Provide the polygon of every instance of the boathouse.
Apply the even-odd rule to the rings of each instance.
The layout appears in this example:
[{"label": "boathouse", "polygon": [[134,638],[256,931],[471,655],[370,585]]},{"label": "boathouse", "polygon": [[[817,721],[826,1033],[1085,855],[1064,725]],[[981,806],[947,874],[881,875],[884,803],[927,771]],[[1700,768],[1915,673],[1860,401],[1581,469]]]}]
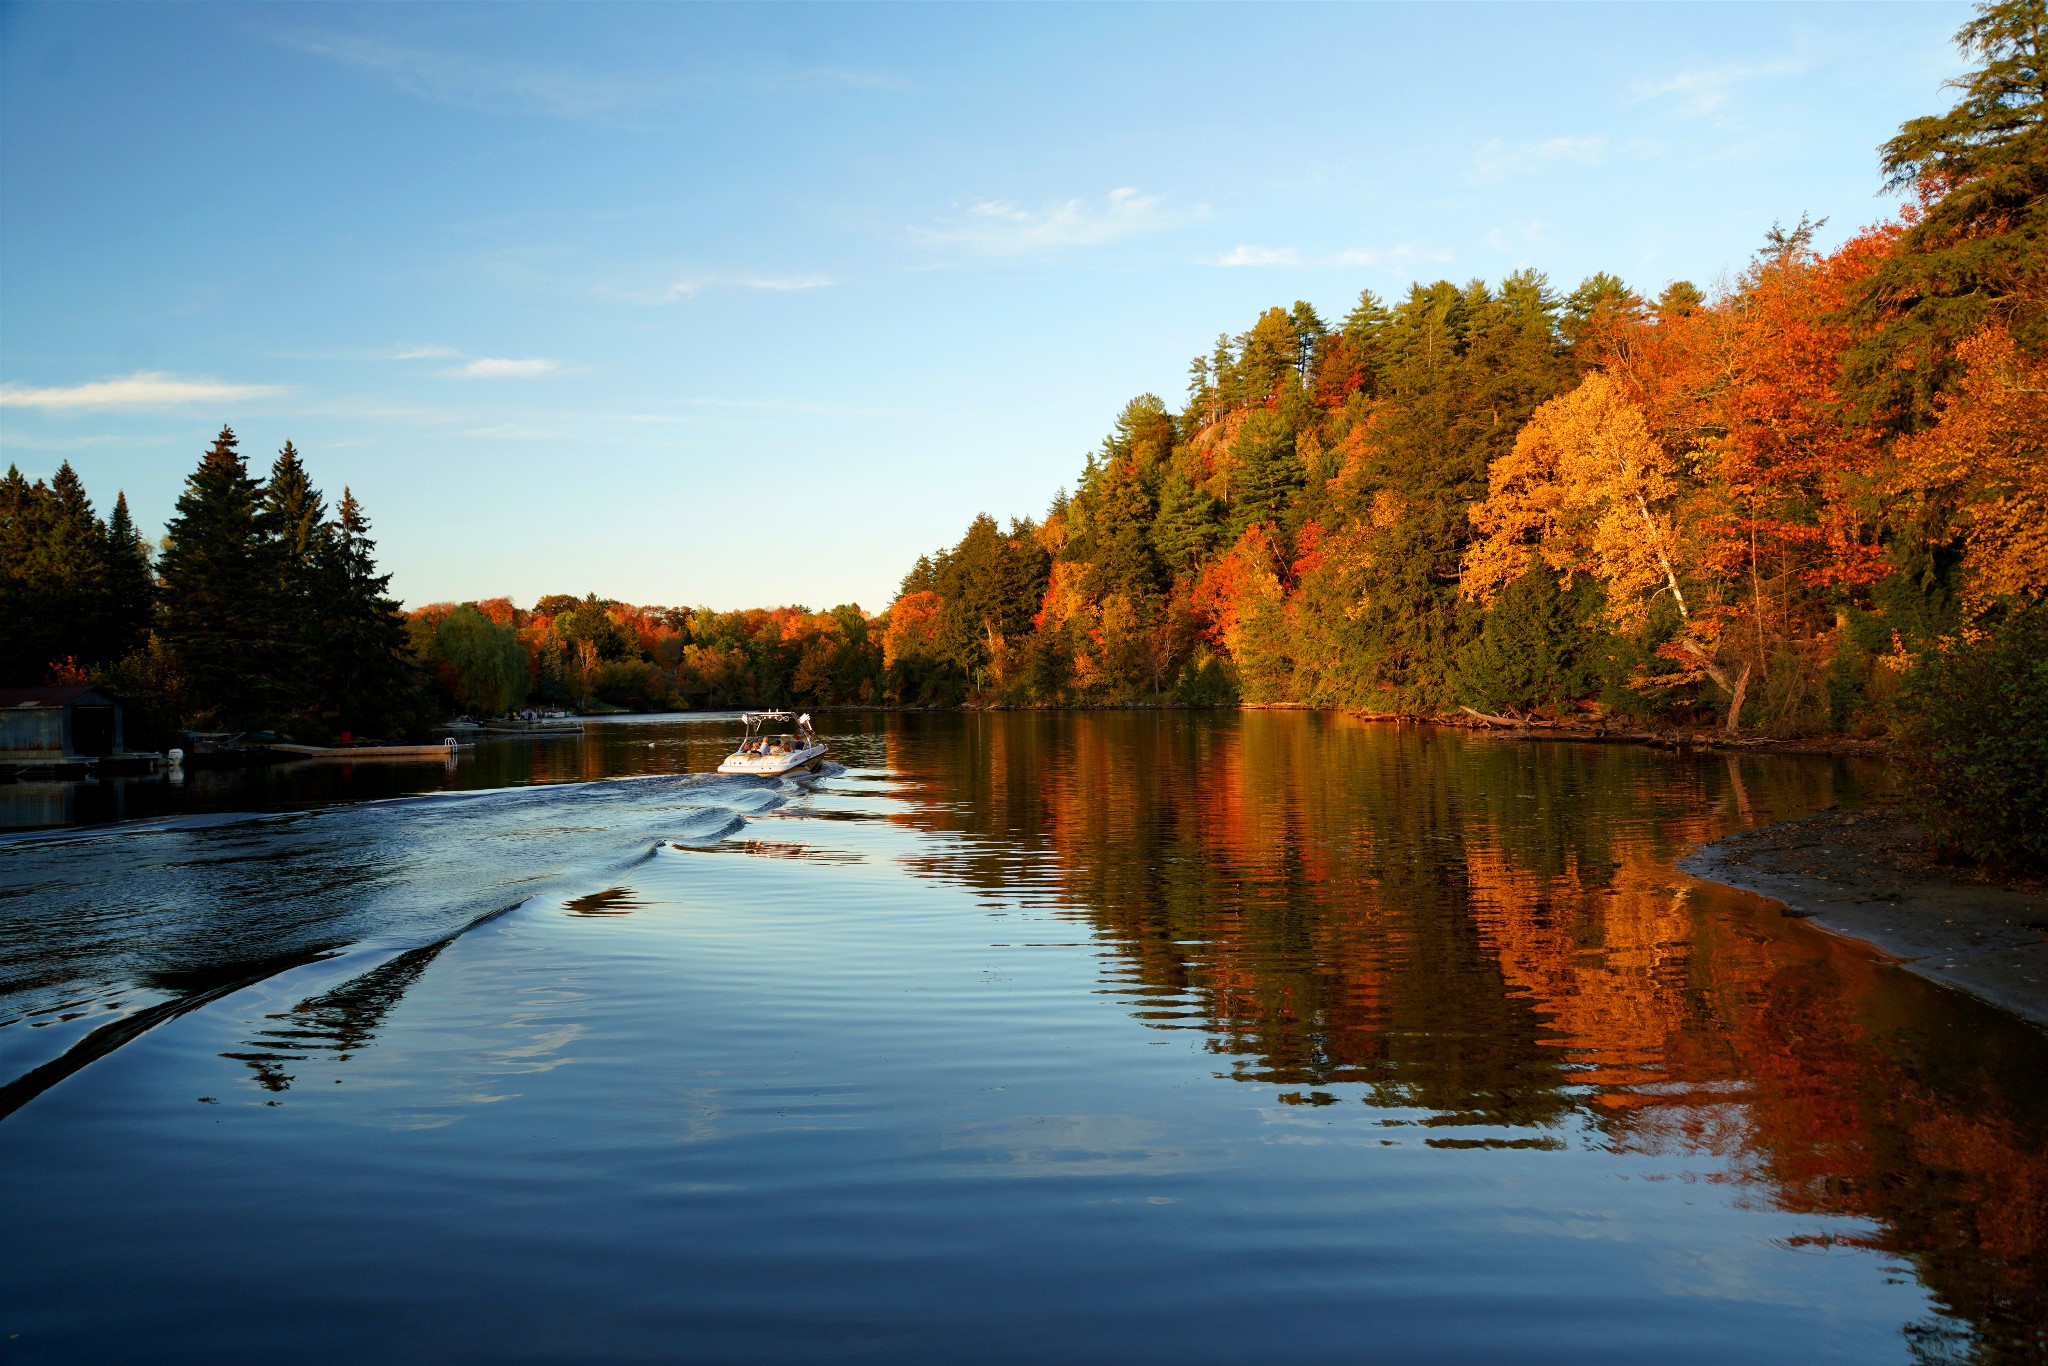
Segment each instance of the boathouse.
[{"label": "boathouse", "polygon": [[21,765],[76,762],[118,755],[124,751],[121,706],[114,698],[90,684],[54,687],[0,689],[0,764]]}]

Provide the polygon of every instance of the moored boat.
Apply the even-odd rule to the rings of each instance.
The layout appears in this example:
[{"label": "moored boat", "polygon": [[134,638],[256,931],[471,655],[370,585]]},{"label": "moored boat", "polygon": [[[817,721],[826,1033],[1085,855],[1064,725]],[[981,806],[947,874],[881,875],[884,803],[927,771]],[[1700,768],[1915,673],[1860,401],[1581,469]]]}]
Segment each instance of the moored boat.
[{"label": "moored boat", "polygon": [[[719,773],[758,776],[774,776],[813,766],[823,758],[829,747],[814,734],[809,715],[777,710],[743,713],[746,731],[737,749],[722,761],[718,769]],[[790,732],[763,735],[763,727],[771,722],[793,722],[795,729]]]},{"label": "moored boat", "polygon": [[493,733],[514,734],[580,734],[584,728],[580,719],[559,713],[538,714],[526,713],[515,717],[486,720],[480,724],[482,730]]}]

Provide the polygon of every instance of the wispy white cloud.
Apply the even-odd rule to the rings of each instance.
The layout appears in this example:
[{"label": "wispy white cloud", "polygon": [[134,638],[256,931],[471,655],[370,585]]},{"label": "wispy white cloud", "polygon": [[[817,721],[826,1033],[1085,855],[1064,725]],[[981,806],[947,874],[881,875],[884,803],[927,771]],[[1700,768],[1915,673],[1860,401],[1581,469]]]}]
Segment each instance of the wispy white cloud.
[{"label": "wispy white cloud", "polygon": [[564,366],[556,360],[545,358],[472,357],[458,348],[435,344],[400,347],[382,354],[380,358],[397,361],[418,360],[459,360],[463,363],[433,372],[443,377],[469,379],[531,379],[548,377],[564,372]]},{"label": "wispy white cloud", "polygon": [[126,376],[68,386],[30,387],[13,384],[0,385],[0,406],[60,411],[119,408],[156,408],[203,402],[220,402],[246,400],[284,392],[279,386],[236,384],[207,379],[183,379],[163,372],[139,371]]},{"label": "wispy white cloud", "polygon": [[1333,259],[1334,264],[1353,266],[1378,266],[1400,269],[1411,265],[1450,262],[1456,255],[1450,248],[1434,248],[1405,243],[1384,249],[1348,249],[1337,254]]},{"label": "wispy white cloud", "polygon": [[680,98],[723,90],[778,92],[793,90],[883,92],[909,89],[905,80],[885,72],[835,67],[822,67],[726,72],[651,80],[622,73],[490,58],[393,44],[360,35],[320,30],[302,30],[274,35],[278,44],[372,77],[415,97],[435,102],[492,111],[537,113],[576,121],[618,124],[641,119]]},{"label": "wispy white cloud", "polygon": [[722,289],[749,290],[782,293],[801,292],[832,287],[837,281],[826,275],[768,275],[722,272],[683,275],[661,289],[630,291],[606,290],[607,295],[636,302],[661,304],[688,301],[707,291]]},{"label": "wispy white cloud", "polygon": [[500,378],[523,379],[544,378],[560,373],[563,368],[558,361],[542,358],[502,358],[480,357],[468,361],[463,365],[439,372],[445,376],[460,378]]},{"label": "wispy white cloud", "polygon": [[[123,449],[162,446],[180,442],[184,437],[162,434],[101,434],[68,436],[10,431],[0,435],[0,448],[48,451],[72,451],[111,448]],[[30,480],[40,477],[35,472],[23,471]]]},{"label": "wispy white cloud", "polygon": [[985,200],[966,205],[957,216],[911,234],[915,240],[929,246],[958,249],[986,256],[1028,255],[1067,248],[1100,245],[1163,229],[1203,212],[1199,206],[1186,212],[1169,209],[1161,198],[1130,187],[1113,188],[1100,202],[1079,198],[1056,202],[1037,209],[1026,209],[1003,200]]},{"label": "wispy white cloud", "polygon": [[1523,221],[1501,225],[1488,231],[1485,238],[1486,244],[1493,250],[1512,253],[1527,253],[1548,243],[1548,225],[1541,219],[1531,218]]},{"label": "wispy white cloud", "polygon": [[431,101],[481,109],[528,111],[579,121],[610,122],[646,111],[667,92],[657,86],[625,77],[396,46],[352,34],[304,31],[279,35],[280,44],[381,79],[404,92]]},{"label": "wispy white cloud", "polygon": [[1561,136],[1542,140],[1512,143],[1496,138],[1482,142],[1474,154],[1472,178],[1483,183],[1495,182],[1517,174],[1539,173],[1559,165],[1596,166],[1606,164],[1614,150],[1605,136]]},{"label": "wispy white cloud", "polygon": [[761,83],[771,88],[804,87],[838,88],[865,91],[902,91],[910,88],[902,78],[884,73],[841,68],[813,67],[771,74],[761,79]]},{"label": "wispy white cloud", "polygon": [[563,434],[558,430],[517,422],[507,422],[465,429],[460,433],[463,437],[499,440],[527,440],[560,439]]},{"label": "wispy white cloud", "polygon": [[1390,248],[1352,248],[1322,256],[1310,256],[1293,247],[1269,247],[1241,244],[1229,251],[1200,263],[1221,268],[1320,268],[1365,266],[1390,268],[1398,271],[1410,265],[1453,260],[1454,254],[1450,249],[1421,247],[1411,244],[1403,244]]},{"label": "wispy white cloud", "polygon": [[1680,112],[1693,117],[1713,116],[1724,108],[1736,87],[1756,81],[1805,74],[1813,64],[1802,58],[1780,58],[1760,63],[1713,67],[1680,72],[1660,79],[1638,78],[1631,85],[1631,96],[1635,103],[1674,96]]},{"label": "wispy white cloud", "polygon": [[1305,264],[1299,249],[1291,247],[1274,248],[1252,245],[1240,244],[1228,252],[1208,260],[1204,264],[1224,268],[1254,267],[1259,268],[1284,267],[1299,267]]}]

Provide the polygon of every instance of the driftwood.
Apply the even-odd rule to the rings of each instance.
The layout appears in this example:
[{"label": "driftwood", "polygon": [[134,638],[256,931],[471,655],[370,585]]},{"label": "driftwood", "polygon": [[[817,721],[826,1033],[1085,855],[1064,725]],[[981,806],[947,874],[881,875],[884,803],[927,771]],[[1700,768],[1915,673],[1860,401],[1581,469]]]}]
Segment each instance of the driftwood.
[{"label": "driftwood", "polygon": [[1520,730],[1569,728],[1571,723],[1557,720],[1547,720],[1511,715],[1503,716],[1485,713],[1468,706],[1461,705],[1460,710],[1490,725]]}]

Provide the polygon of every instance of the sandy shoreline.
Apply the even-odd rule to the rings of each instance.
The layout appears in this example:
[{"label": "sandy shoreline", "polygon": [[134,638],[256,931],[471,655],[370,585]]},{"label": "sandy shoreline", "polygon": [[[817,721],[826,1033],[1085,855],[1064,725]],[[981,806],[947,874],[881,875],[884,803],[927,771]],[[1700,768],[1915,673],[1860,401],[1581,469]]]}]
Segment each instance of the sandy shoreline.
[{"label": "sandy shoreline", "polygon": [[1973,880],[1968,872],[1931,864],[1922,853],[1919,827],[1900,812],[1880,809],[1849,812],[1832,811],[1735,835],[1695,851],[1677,864],[1687,874],[1768,897],[1829,931],[1866,942],[1921,976],[1971,994],[2048,1029],[2048,897],[2039,886]]}]

